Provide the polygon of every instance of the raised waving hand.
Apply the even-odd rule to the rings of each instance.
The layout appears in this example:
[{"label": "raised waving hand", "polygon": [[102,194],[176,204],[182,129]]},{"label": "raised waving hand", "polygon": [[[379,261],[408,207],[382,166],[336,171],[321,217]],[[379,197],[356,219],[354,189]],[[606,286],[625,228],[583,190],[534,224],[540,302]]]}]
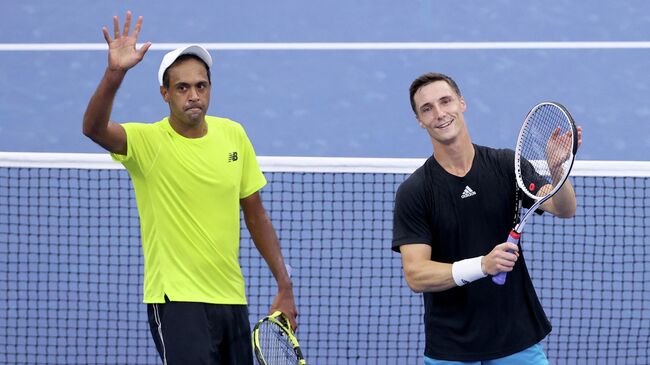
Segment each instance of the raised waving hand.
[{"label": "raised waving hand", "polygon": [[120,33],[119,20],[117,16],[113,16],[113,24],[114,30],[112,39],[107,27],[103,27],[102,31],[109,48],[108,59],[108,69],[125,71],[131,68],[140,62],[151,45],[151,42],[147,42],[141,46],[139,50],[136,49],[137,37],[142,28],[143,17],[139,16],[132,33],[129,35],[132,15],[131,11],[127,11],[123,28]]},{"label": "raised waving hand", "polygon": [[[561,133],[561,130],[558,126],[552,133],[548,141],[546,148],[546,156],[551,175],[553,177],[554,183],[557,177],[562,175],[562,166],[569,158],[572,151],[572,132],[568,131],[565,133]],[[581,137],[582,131],[581,127],[576,127],[577,137],[578,148],[581,143]]]}]

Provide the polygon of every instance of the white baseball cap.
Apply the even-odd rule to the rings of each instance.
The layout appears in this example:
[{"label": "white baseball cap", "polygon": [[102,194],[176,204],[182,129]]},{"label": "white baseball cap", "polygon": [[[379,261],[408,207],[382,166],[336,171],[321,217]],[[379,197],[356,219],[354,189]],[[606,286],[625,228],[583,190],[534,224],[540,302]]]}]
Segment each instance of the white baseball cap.
[{"label": "white baseball cap", "polygon": [[163,76],[168,67],[169,67],[175,62],[178,57],[182,55],[189,54],[195,55],[205,62],[209,69],[212,65],[212,59],[208,51],[203,47],[199,45],[191,45],[187,46],[181,47],[169,52],[163,57],[159,70],[158,75],[158,79],[160,86],[163,86]]}]

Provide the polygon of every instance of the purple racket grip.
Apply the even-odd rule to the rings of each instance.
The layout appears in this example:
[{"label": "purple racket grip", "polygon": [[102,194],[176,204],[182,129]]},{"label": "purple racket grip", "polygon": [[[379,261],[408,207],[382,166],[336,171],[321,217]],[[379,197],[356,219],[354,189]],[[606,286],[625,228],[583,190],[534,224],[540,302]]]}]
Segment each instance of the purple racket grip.
[{"label": "purple racket grip", "polygon": [[[504,285],[506,280],[507,274],[506,272],[500,272],[500,273],[492,277],[492,280],[495,284],[500,285]],[[506,241],[511,243],[518,244],[521,234],[516,232],[512,230],[509,235]],[[509,252],[513,252],[512,250],[508,250]]]}]

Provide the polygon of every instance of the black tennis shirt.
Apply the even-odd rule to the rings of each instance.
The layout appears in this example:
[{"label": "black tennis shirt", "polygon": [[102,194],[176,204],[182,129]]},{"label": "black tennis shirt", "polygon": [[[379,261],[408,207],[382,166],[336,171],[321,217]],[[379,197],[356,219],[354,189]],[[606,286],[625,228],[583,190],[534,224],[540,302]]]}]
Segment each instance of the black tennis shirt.
[{"label": "black tennis shirt", "polygon": [[[395,200],[392,250],[399,252],[400,245],[416,243],[428,244],[432,247],[431,261],[448,263],[488,254],[496,245],[505,242],[513,224],[515,201],[514,150],[496,149],[474,145],[475,155],[470,171],[462,178],[447,173],[432,156],[399,186]],[[456,287],[440,292],[424,292],[425,317],[425,355],[435,359],[459,361],[471,361],[492,359],[510,355],[538,343],[550,332],[551,326],[541,306],[528,273],[522,250],[513,272],[509,272],[504,286],[494,285],[489,276],[461,287]],[[530,207],[534,201],[522,194],[524,207]],[[538,187],[543,186],[543,180],[538,180]]]}]

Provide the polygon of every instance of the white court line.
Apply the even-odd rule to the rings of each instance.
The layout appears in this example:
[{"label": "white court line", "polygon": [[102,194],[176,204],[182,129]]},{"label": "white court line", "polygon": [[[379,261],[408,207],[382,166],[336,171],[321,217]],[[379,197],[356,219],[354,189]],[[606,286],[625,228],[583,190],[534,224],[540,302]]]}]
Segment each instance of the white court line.
[{"label": "white court line", "polygon": [[[650,49],[650,41],[622,41],[600,42],[570,42],[565,42],[353,42],[297,43],[200,43],[209,50],[242,50],[246,51],[263,50],[471,50],[482,49],[486,50],[499,49],[634,49]],[[108,46],[104,43],[0,43],[0,51],[104,51]],[[151,46],[151,50],[171,50],[190,43],[156,43]]]}]

